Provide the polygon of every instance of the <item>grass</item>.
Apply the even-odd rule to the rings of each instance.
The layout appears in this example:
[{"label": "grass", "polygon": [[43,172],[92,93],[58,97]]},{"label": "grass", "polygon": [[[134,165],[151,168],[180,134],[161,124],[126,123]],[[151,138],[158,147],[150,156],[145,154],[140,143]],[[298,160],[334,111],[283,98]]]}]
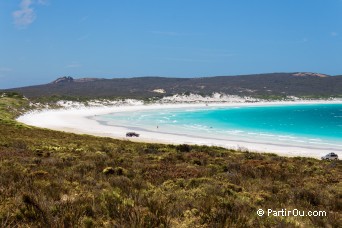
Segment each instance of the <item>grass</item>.
[{"label": "grass", "polygon": [[[342,166],[340,161],[329,162],[308,158],[288,158],[270,154],[261,154],[231,150],[215,147],[182,145],[178,146],[140,143],[60,132],[19,125],[13,119],[28,102],[20,98],[4,98],[0,99],[0,117],[9,121],[0,121],[0,227],[181,227],[337,227],[341,225],[342,194],[341,175]],[[327,217],[259,217],[256,213],[258,208],[279,210],[283,208],[310,211],[327,210]]]},{"label": "grass", "polygon": [[13,92],[10,92],[6,93],[0,93],[0,123],[5,124],[13,124],[17,126],[21,126],[23,125],[19,123],[14,120],[17,116],[26,111],[30,109],[29,101],[18,94]]}]

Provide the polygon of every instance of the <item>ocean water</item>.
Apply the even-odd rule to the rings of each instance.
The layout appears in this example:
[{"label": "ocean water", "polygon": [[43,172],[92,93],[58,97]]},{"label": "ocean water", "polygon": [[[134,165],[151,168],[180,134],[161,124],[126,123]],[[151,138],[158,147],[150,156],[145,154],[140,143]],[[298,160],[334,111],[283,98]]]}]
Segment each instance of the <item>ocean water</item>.
[{"label": "ocean water", "polygon": [[290,105],[256,106],[218,107],[204,106],[200,108],[149,110],[134,112],[121,112],[104,115],[96,119],[104,124],[125,127],[129,130],[140,130],[167,133],[186,135],[188,136],[227,139],[234,137],[238,137],[250,141],[277,142],[302,144],[308,146],[317,146],[322,145],[334,148],[342,149],[342,104],[306,104],[302,105]]}]

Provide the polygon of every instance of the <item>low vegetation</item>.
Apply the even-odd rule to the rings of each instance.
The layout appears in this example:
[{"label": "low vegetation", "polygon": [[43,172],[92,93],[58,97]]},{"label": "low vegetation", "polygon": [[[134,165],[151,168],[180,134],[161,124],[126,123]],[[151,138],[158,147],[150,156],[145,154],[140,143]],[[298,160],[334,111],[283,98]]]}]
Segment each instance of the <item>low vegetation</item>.
[{"label": "low vegetation", "polygon": [[5,123],[9,123],[17,125],[21,125],[22,124],[16,122],[14,119],[19,115],[24,112],[29,110],[30,108],[29,101],[21,95],[17,93],[13,92],[2,92],[4,93],[0,93],[0,123],[5,124]]},{"label": "low vegetation", "polygon": [[[28,105],[28,101],[20,97],[0,97],[0,227],[337,227],[341,227],[342,193],[341,176],[342,166],[340,161],[329,162],[308,158],[292,158],[280,157],[273,154],[259,154],[246,151],[234,151],[216,147],[181,145],[167,145],[140,143],[84,135],[80,135],[30,127],[16,123],[13,118]],[[287,217],[265,216],[259,217],[256,213],[259,208],[266,210],[296,209],[304,211],[327,211],[326,216],[310,217]]]}]

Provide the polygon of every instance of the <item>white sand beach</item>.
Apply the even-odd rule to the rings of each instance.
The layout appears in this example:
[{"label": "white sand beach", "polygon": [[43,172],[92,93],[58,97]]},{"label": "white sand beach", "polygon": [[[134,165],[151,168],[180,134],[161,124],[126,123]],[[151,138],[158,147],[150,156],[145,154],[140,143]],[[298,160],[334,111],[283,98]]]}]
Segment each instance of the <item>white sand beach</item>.
[{"label": "white sand beach", "polygon": [[[83,107],[64,109],[36,111],[24,114],[17,119],[20,122],[33,126],[68,132],[109,137],[126,140],[163,143],[174,144],[183,144],[183,143],[200,145],[219,146],[232,149],[248,149],[249,151],[274,153],[284,156],[298,156],[318,158],[332,151],[332,148],[340,157],[342,154],[342,147],[333,148],[330,146],[322,147],[322,145],[291,144],[260,141],[252,140],[254,138],[237,136],[226,139],[207,137],[198,137],[190,135],[174,134],[166,131],[162,132],[156,131],[139,131],[140,138],[126,138],[125,135],[130,129],[123,126],[111,126],[102,124],[92,118],[98,115],[120,112],[137,112],[145,110],[177,109],[188,108],[205,107],[206,103],[190,104],[155,104],[145,105],[139,103],[119,106],[91,107]],[[210,103],[209,106],[216,107],[229,107],[256,106],[296,104],[342,103],[342,101],[297,101],[295,102],[267,102],[245,103]]]}]

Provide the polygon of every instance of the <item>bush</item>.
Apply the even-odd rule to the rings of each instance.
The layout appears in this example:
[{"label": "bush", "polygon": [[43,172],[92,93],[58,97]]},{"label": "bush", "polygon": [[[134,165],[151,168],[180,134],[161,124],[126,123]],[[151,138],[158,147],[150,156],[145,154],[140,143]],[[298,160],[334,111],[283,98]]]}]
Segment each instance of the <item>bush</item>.
[{"label": "bush", "polygon": [[107,168],[103,169],[102,173],[103,171],[103,175],[104,174],[108,175],[116,173],[115,172],[115,171],[113,167],[105,167]]},{"label": "bush", "polygon": [[121,167],[115,167],[117,168],[110,167],[106,167],[102,172],[104,173],[102,174],[109,175],[115,174],[119,176],[127,174],[127,170]]},{"label": "bush", "polygon": [[95,227],[95,224],[93,219],[89,217],[84,217],[83,220],[83,224],[85,228],[91,228]]},{"label": "bush", "polygon": [[186,144],[180,144],[182,145],[177,145],[176,148],[179,152],[190,152],[192,149],[190,145]]}]

